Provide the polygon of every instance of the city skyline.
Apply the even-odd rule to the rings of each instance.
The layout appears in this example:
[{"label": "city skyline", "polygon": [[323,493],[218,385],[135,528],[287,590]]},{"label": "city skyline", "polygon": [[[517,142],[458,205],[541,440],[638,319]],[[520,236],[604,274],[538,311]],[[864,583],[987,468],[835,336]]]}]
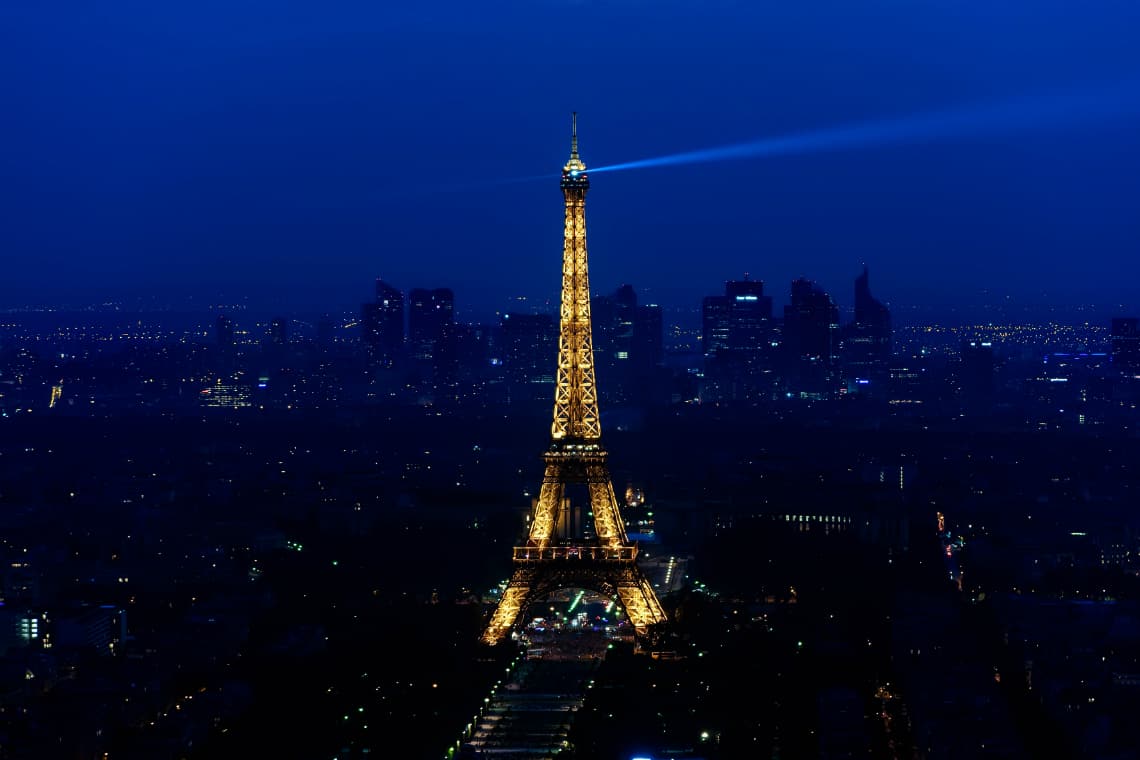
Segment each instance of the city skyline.
[{"label": "city skyline", "polygon": [[1136,202],[1140,155],[1133,139],[1140,58],[1130,42],[1140,14],[1124,4],[1070,10],[1019,3],[1001,9],[899,8],[885,1],[823,21],[802,10],[668,3],[648,17],[637,3],[552,3],[487,10],[447,3],[387,12],[358,6],[321,14],[301,3],[243,8],[206,4],[189,13],[125,5],[97,16],[80,11],[61,22],[32,7],[7,11],[4,60],[24,72],[9,89],[8,150],[0,163],[9,178],[0,195],[11,216],[0,243],[8,255],[0,308],[145,300],[158,305],[243,301],[263,310],[351,310],[369,297],[377,276],[401,289],[451,287],[459,314],[484,319],[520,295],[539,303],[557,299],[559,229],[556,181],[573,109],[581,114],[582,158],[591,167],[889,119],[902,119],[1043,93],[1113,90],[1120,102],[1087,118],[942,136],[755,159],[598,173],[589,219],[594,293],[632,283],[643,302],[688,309],[746,274],[764,282],[780,307],[794,279],[815,280],[847,311],[853,278],[868,265],[876,294],[902,319],[911,307],[1096,304],[1106,316],[1136,312]]},{"label": "city skyline", "polygon": [[123,0],[108,7],[0,9],[4,149],[0,156],[0,641],[0,757],[141,760],[306,757],[472,760],[519,756],[585,760],[790,758],[1111,760],[1138,756],[1140,701],[1140,235],[1140,8],[1118,0],[1092,7],[1034,2],[782,5],[721,0],[510,0],[496,5],[204,1],[187,7]]},{"label": "city skyline", "polygon": [[[500,304],[470,302],[470,291],[434,287],[431,283],[403,286],[378,278],[369,282],[367,292],[334,302],[301,305],[252,299],[248,295],[188,298],[131,297],[93,302],[28,303],[0,308],[0,312],[22,320],[39,315],[40,321],[83,324],[102,315],[111,320],[128,318],[183,327],[211,323],[215,315],[228,314],[250,326],[285,318],[313,326],[318,320],[331,318],[348,327],[361,326],[362,310],[375,306],[373,290],[381,286],[407,300],[416,291],[450,290],[453,294],[455,323],[469,325],[497,325],[507,314],[557,317],[558,303],[554,297],[507,296]],[[1057,325],[1106,327],[1111,320],[1132,315],[1140,309],[1130,303],[1052,303],[1042,300],[1022,301],[994,296],[984,289],[978,292],[979,300],[964,300],[955,304],[934,304],[884,297],[876,283],[875,294],[891,311],[899,327],[935,326],[957,328],[1008,325],[1034,326]],[[623,291],[632,291],[642,305],[661,309],[671,325],[699,333],[703,302],[735,283],[757,283],[763,287],[779,322],[784,309],[792,303],[791,291],[798,281],[816,284],[833,300],[844,325],[855,320],[858,284],[866,271],[877,284],[876,273],[864,265],[837,291],[829,290],[810,277],[797,278],[783,287],[750,274],[724,279],[718,287],[690,302],[664,305],[636,283],[607,284],[592,288],[592,302],[604,301]],[[405,303],[404,322],[409,318]]]}]

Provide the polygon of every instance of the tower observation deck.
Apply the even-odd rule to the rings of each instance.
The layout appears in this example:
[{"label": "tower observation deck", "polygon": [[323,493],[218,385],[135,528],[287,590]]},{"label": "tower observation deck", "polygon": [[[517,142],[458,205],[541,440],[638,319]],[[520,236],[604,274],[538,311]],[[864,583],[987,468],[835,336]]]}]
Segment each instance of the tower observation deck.
[{"label": "tower observation deck", "polygon": [[[565,213],[563,245],[559,348],[550,446],[544,455],[544,476],[533,510],[526,545],[513,548],[513,573],[481,638],[486,644],[495,644],[509,636],[530,605],[561,589],[584,588],[619,601],[640,640],[649,639],[667,618],[654,590],[637,563],[638,547],[628,539],[610,476],[607,453],[602,444],[592,340],[584,200],[590,184],[586,167],[579,155],[575,114],[572,119],[571,154],[562,171],[560,185],[563,193]],[[583,506],[593,524],[580,529]]]}]

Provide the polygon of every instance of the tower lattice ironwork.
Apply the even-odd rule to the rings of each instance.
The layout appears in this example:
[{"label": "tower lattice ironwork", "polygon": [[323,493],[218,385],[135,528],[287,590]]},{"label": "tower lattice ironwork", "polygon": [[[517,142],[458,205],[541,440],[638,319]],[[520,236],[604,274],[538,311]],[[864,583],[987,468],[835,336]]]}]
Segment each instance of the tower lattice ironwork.
[{"label": "tower lattice ironwork", "polygon": [[[628,539],[609,471],[607,453],[602,444],[592,339],[585,220],[585,197],[589,184],[586,168],[578,153],[576,114],[572,118],[571,154],[560,175],[565,207],[559,346],[551,445],[544,455],[545,469],[540,491],[534,507],[526,546],[513,547],[513,573],[481,638],[490,645],[506,638],[530,605],[561,589],[584,588],[619,600],[638,637],[644,639],[667,617],[651,584],[637,564],[638,546]],[[581,530],[581,507],[571,498],[570,489],[582,490],[592,521],[592,530]]]}]

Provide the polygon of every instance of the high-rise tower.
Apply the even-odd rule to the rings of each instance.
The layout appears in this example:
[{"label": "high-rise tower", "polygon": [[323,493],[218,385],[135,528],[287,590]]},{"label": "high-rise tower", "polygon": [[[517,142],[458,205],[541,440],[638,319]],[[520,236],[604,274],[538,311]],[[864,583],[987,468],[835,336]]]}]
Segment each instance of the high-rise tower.
[{"label": "high-rise tower", "polygon": [[438,288],[434,289],[414,288],[409,292],[408,338],[413,356],[421,360],[432,359],[438,343],[454,325],[454,294],[450,288]]},{"label": "high-rise tower", "polygon": [[376,296],[374,302],[362,304],[361,313],[361,333],[362,339],[369,352],[369,360],[375,364],[385,367],[393,367],[399,360],[404,350],[405,334],[405,300],[403,292],[378,277],[375,284]]},{"label": "high-rise tower", "polygon": [[841,356],[848,394],[853,392],[884,399],[887,389],[892,349],[892,333],[890,310],[871,295],[868,268],[864,266],[862,274],[856,278],[854,292],[854,319],[843,331]]},{"label": "high-rise tower", "polygon": [[701,396],[708,401],[744,401],[750,403],[773,397],[776,387],[775,361],[778,338],[777,326],[772,317],[772,296],[764,294],[764,282],[750,279],[746,273],[744,279],[725,281],[725,295],[706,296],[702,302],[702,340],[705,357],[705,380]]},{"label": "high-rise tower", "polygon": [[[575,113],[572,124],[571,156],[561,172],[561,186],[565,201],[565,211],[559,343],[551,445],[544,455],[544,477],[534,507],[526,546],[514,547],[512,576],[481,638],[490,645],[505,639],[530,605],[561,589],[579,588],[618,598],[639,638],[646,639],[667,616],[648,580],[637,564],[638,545],[629,541],[609,473],[607,453],[602,444],[592,343],[585,221],[585,197],[589,184],[586,168],[578,153]],[[581,519],[584,505],[593,523]]]},{"label": "high-rise tower", "polygon": [[787,391],[797,396],[823,398],[834,392],[835,371],[838,363],[839,310],[829,295],[816,283],[800,277],[791,283],[791,300],[784,308],[783,341],[782,347],[785,361],[784,373],[787,384]]}]

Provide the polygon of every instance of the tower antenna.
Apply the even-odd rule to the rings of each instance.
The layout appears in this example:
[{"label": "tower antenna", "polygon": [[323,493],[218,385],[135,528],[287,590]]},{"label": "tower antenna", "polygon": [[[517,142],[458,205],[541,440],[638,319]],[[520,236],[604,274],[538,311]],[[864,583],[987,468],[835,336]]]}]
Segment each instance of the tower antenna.
[{"label": "tower antenna", "polygon": [[577,126],[577,114],[576,111],[572,113],[572,135],[571,158],[578,158]]}]

